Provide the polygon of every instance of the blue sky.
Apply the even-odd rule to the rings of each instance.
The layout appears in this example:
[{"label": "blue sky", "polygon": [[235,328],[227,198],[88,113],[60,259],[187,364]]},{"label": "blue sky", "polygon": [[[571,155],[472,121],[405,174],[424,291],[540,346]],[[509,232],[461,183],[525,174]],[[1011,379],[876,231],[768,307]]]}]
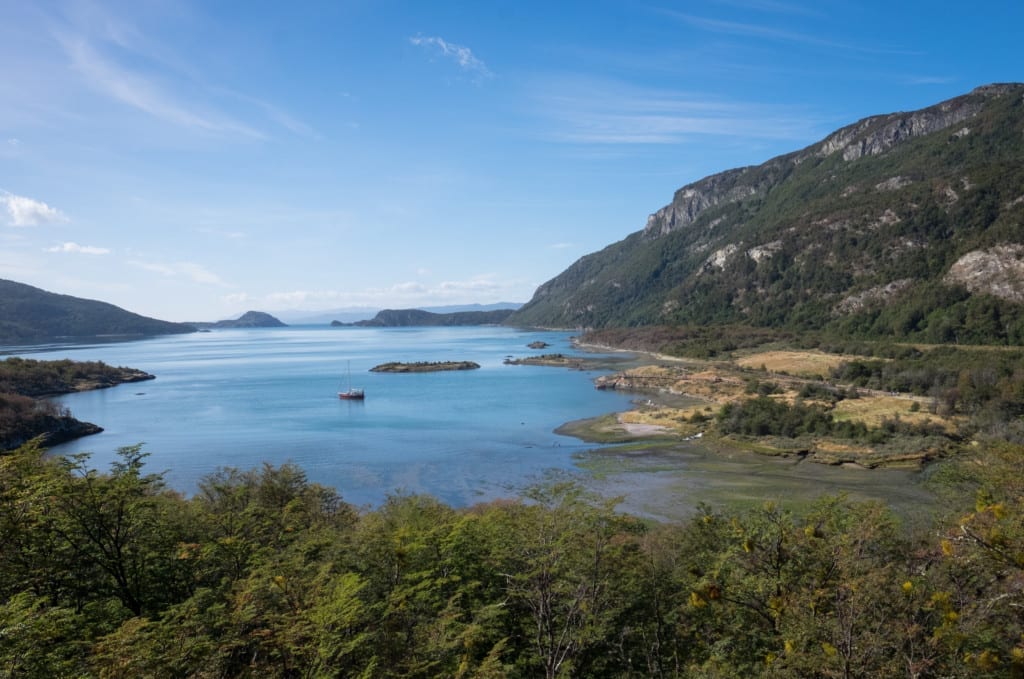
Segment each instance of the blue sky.
[{"label": "blue sky", "polygon": [[759,162],[817,141],[831,131],[868,115],[920,108],[991,82],[1024,80],[1024,2],[982,3],[983,12],[958,3],[767,0],[527,2],[397,2],[366,0],[322,2],[0,1],[0,276],[66,294],[108,301],[136,312],[170,320],[211,320],[236,316],[247,309],[269,310],[415,306],[528,300],[536,287],[578,259],[643,227],[647,215],[669,202],[676,188],[718,171]]}]

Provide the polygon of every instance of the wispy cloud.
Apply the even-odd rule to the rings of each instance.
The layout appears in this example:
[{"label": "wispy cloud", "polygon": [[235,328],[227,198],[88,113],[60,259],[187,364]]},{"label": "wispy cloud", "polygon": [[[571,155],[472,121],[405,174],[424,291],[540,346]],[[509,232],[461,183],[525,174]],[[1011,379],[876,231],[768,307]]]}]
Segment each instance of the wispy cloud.
[{"label": "wispy cloud", "polygon": [[730,101],[683,92],[635,87],[624,83],[583,78],[561,78],[546,83],[537,90],[541,113],[553,121],[547,136],[556,141],[586,144],[676,144],[694,136],[723,136],[752,139],[803,139],[818,122],[795,109],[753,102]]},{"label": "wispy cloud", "polygon": [[0,191],[0,207],[5,208],[8,214],[8,224],[17,227],[27,227],[68,222],[68,218],[59,210],[48,205],[44,202],[6,192]]},{"label": "wispy cloud", "polygon": [[777,14],[781,14],[811,16],[820,16],[820,12],[808,7],[792,3],[775,0],[717,0],[718,3],[744,9]]},{"label": "wispy cloud", "polygon": [[106,58],[84,38],[58,34],[58,39],[71,61],[72,65],[92,88],[122,103],[173,125],[209,133],[239,135],[259,139],[266,138],[265,134],[245,124],[222,115],[203,111],[197,106],[181,101],[151,78],[123,67],[111,59]]},{"label": "wispy cloud", "polygon": [[664,8],[661,13],[704,31],[721,34],[811,46],[866,54],[885,55],[912,55],[920,53],[900,49],[880,48],[826,39],[813,34],[775,27],[768,25],[724,20],[698,16]]},{"label": "wispy cloud", "polygon": [[138,260],[130,260],[129,264],[138,268],[168,277],[184,278],[196,283],[221,287],[231,287],[216,274],[210,271],[201,265],[191,262],[166,263]]},{"label": "wispy cloud", "polygon": [[91,246],[85,246],[72,242],[66,242],[46,249],[47,252],[58,253],[69,253],[93,255],[103,255],[110,254],[111,250],[107,248]]},{"label": "wispy cloud", "polygon": [[156,27],[166,20],[179,21],[184,14],[170,7],[134,13],[137,19],[149,22],[149,26],[138,25],[126,17],[127,12],[119,12],[91,0],[77,0],[64,6],[61,17],[51,18],[49,33],[65,54],[72,68],[86,86],[113,100],[169,124],[203,134],[263,140],[269,136],[265,129],[282,129],[297,135],[320,138],[316,131],[275,103],[209,81],[209,72],[195,56],[170,46]]},{"label": "wispy cloud", "polygon": [[417,35],[409,39],[410,43],[431,52],[439,54],[456,62],[462,70],[486,77],[492,77],[493,74],[483,61],[476,57],[468,47],[448,42],[441,37]]},{"label": "wispy cloud", "polygon": [[917,76],[907,78],[906,82],[911,85],[943,85],[952,83],[956,81],[957,78],[945,76]]}]

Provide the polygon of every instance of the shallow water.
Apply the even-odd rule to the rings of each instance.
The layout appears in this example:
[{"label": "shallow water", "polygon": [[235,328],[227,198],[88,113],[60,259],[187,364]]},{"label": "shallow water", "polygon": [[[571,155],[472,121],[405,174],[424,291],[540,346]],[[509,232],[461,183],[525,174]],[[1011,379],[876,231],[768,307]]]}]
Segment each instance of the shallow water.
[{"label": "shallow water", "polygon": [[853,501],[882,501],[909,523],[927,521],[935,507],[935,497],[923,484],[929,471],[913,469],[868,469],[852,466],[832,466],[802,460],[797,457],[774,457],[739,450],[730,452],[712,451],[696,442],[686,442],[667,448],[622,452],[611,448],[579,454],[580,464],[593,473],[592,487],[604,496],[623,496],[621,509],[633,514],[659,520],[676,520],[693,515],[699,502],[713,506],[741,508],[762,505],[766,500],[794,510],[806,505],[823,495],[844,496]]}]

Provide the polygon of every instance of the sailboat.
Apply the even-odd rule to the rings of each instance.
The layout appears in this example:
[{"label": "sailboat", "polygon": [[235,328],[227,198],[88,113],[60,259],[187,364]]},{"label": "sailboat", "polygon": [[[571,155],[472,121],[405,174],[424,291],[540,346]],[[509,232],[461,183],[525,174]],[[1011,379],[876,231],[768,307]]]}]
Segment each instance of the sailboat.
[{"label": "sailboat", "polygon": [[365,400],[365,391],[361,388],[353,388],[351,385],[351,375],[350,362],[348,365],[348,388],[344,391],[338,391],[338,398],[344,400]]}]

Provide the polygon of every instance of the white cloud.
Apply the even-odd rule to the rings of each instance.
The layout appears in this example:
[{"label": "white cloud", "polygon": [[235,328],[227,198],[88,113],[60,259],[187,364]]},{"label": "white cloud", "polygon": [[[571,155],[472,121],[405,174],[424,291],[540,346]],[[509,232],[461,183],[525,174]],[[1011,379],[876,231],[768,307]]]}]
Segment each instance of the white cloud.
[{"label": "white cloud", "polygon": [[915,55],[920,53],[896,49],[877,48],[829,40],[813,34],[777,28],[773,26],[759,24],[722,20],[692,15],[672,10],[662,10],[663,13],[704,31],[741,37],[804,45],[831,50],[839,50],[851,52],[881,55]]},{"label": "white cloud", "polygon": [[470,48],[449,42],[440,37],[419,35],[410,38],[410,43],[430,51],[436,52],[447,58],[453,59],[463,70],[473,72],[485,77],[489,77],[493,75],[484,62],[474,55]]},{"label": "white cloud", "polygon": [[247,293],[234,293],[232,294],[226,295],[221,298],[224,303],[231,306],[236,306],[248,303],[254,299]]},{"label": "white cloud", "polygon": [[520,281],[499,281],[490,275],[481,275],[466,280],[441,282],[435,285],[430,285],[417,281],[401,281],[385,287],[341,291],[329,290],[308,291],[304,290],[269,293],[261,298],[256,298],[246,295],[238,300],[268,308],[315,310],[338,306],[363,306],[397,308],[405,308],[450,303],[492,302],[501,301],[503,297],[521,295],[524,284]]},{"label": "white cloud", "polygon": [[188,279],[196,283],[224,287],[230,286],[217,275],[201,265],[190,262],[164,263],[135,260],[131,260],[130,265],[168,277],[178,277]]},{"label": "white cloud", "polygon": [[72,242],[66,242],[59,245],[46,249],[47,252],[72,253],[94,255],[104,255],[108,254],[112,251],[106,248],[91,246],[85,246]]},{"label": "white cloud", "polygon": [[37,226],[47,224],[63,223],[69,221],[63,213],[41,201],[5,192],[0,192],[0,206],[4,207],[8,213],[9,225],[20,227]]},{"label": "white cloud", "polygon": [[773,105],[724,100],[672,90],[637,87],[610,80],[571,77],[552,79],[541,86],[537,93],[544,114],[553,120],[554,125],[548,136],[556,141],[589,144],[677,144],[695,136],[718,136],[753,139],[802,139],[819,124],[797,110]]}]

